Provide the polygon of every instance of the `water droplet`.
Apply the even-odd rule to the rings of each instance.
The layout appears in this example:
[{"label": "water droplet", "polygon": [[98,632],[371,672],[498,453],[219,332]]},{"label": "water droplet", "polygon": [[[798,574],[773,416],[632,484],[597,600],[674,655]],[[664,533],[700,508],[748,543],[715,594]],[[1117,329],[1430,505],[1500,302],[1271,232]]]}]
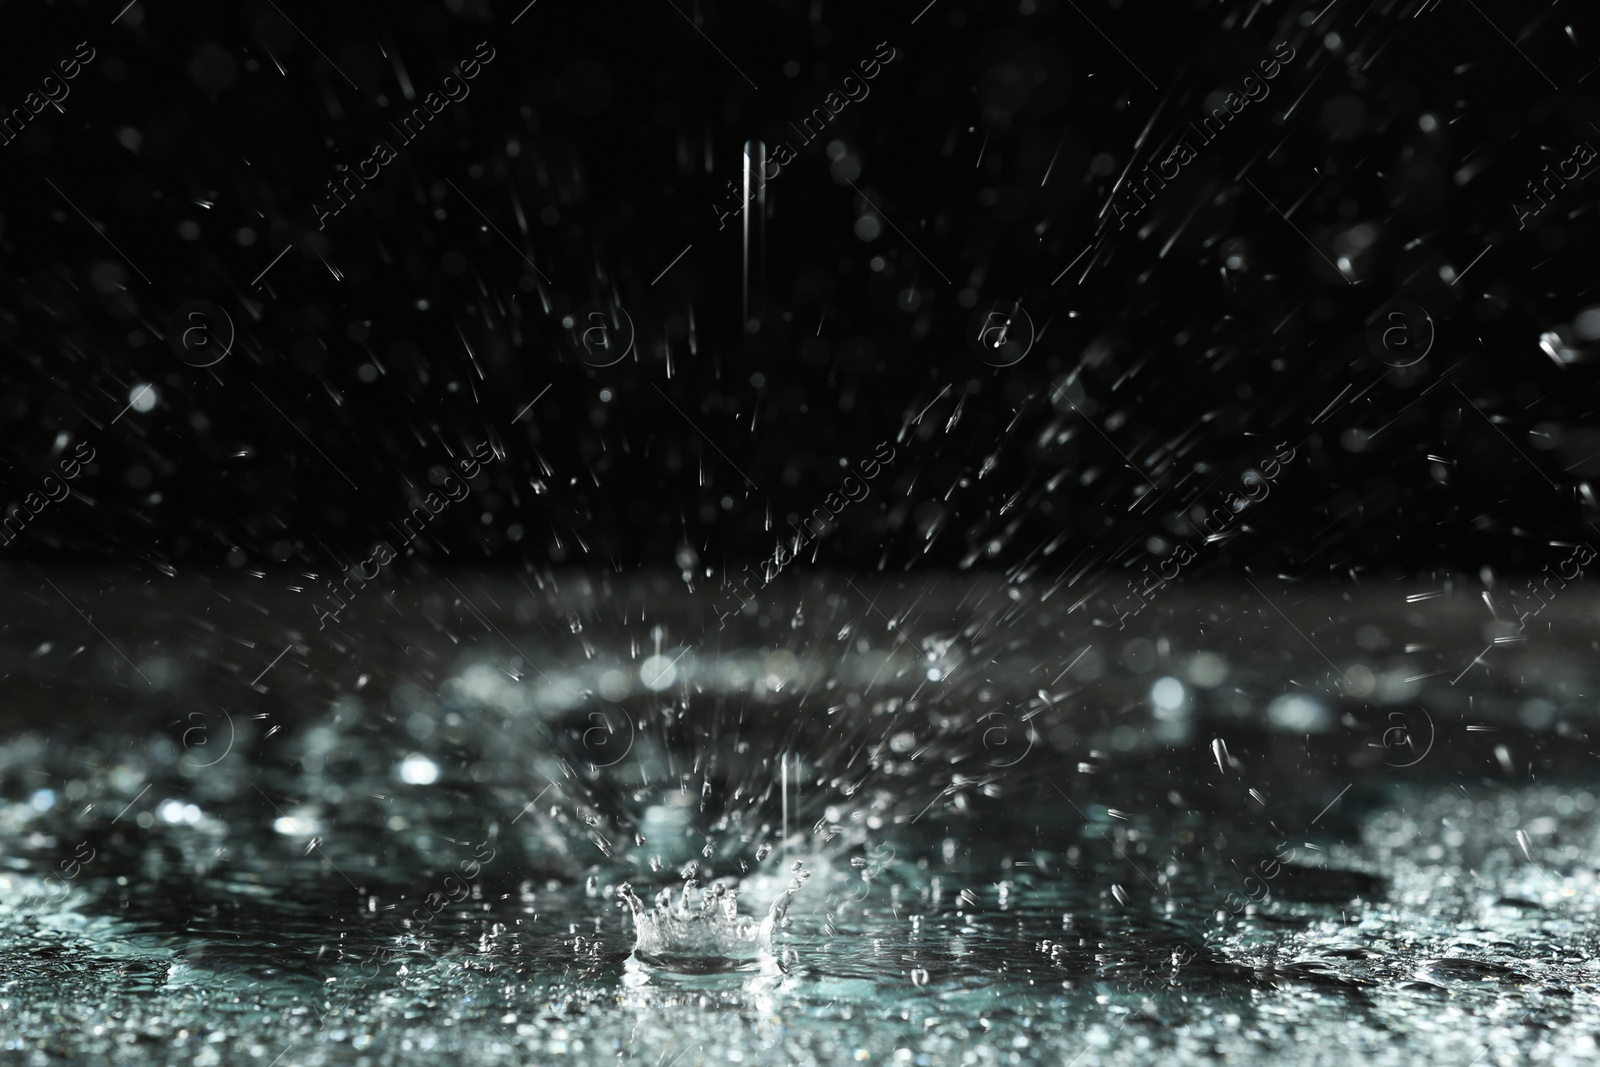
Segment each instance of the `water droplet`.
[{"label": "water droplet", "polygon": [[425,756],[418,754],[411,754],[400,763],[397,771],[399,779],[407,784],[430,785],[438,780],[440,773],[438,765]]},{"label": "water droplet", "polygon": [[640,677],[645,686],[656,693],[671,688],[677,678],[677,669],[673,661],[664,656],[657,654],[649,657],[641,664]]},{"label": "water droplet", "polygon": [[1514,773],[1514,766],[1511,755],[1507,746],[1503,744],[1495,745],[1494,753],[1503,771],[1509,776]]}]

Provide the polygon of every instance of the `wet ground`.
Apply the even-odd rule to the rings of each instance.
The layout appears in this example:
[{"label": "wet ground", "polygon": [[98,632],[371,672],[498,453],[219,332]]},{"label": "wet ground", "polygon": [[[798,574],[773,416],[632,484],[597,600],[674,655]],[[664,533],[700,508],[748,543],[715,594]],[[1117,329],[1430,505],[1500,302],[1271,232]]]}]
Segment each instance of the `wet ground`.
[{"label": "wet ground", "polygon": [[[164,587],[76,573],[46,584],[14,575],[7,602],[30,604],[6,627],[0,790],[0,1052],[16,1063],[742,1063],[1085,1064],[1263,1060],[1276,1063],[1590,1063],[1600,1031],[1593,722],[1590,603],[1575,590],[1539,616],[1540,632],[1509,642],[1464,594],[1406,604],[1403,591],[1175,590],[1148,627],[1118,631],[1073,602],[965,578],[927,586],[820,575],[771,592],[760,612],[719,629],[678,586],[456,576],[398,597],[378,594],[320,633],[298,594],[179,579]],[[640,964],[618,887],[672,888],[686,869],[740,891],[740,911],[759,919],[798,859],[810,872],[764,971],[683,975]]]}]

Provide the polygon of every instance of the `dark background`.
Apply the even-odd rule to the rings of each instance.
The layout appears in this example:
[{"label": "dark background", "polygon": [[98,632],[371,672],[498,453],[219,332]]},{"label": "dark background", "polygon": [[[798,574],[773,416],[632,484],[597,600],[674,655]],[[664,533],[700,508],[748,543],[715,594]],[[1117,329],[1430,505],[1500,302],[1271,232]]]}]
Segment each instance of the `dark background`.
[{"label": "dark background", "polygon": [[[0,500],[17,505],[81,440],[97,451],[70,500],[44,508],[0,561],[110,561],[134,571],[239,568],[287,576],[364,559],[464,452],[488,439],[502,454],[413,546],[430,563],[729,570],[770,553],[787,520],[810,512],[885,440],[899,440],[897,459],[802,559],[845,568],[995,567],[1048,581],[1088,565],[1136,564],[1168,553],[1186,506],[1217,507],[1245,470],[1288,441],[1298,456],[1200,567],[1302,576],[1541,567],[1569,554],[1549,543],[1599,536],[1589,479],[1600,469],[1594,341],[1577,317],[1596,305],[1594,179],[1572,181],[1526,230],[1516,225],[1527,182],[1600,136],[1593,82],[1600,36],[1578,3],[1252,5],[986,2],[558,2],[137,4],[0,2],[0,108],[11,109],[84,40],[96,50],[58,112],[49,107],[0,152],[0,413],[8,432]],[[1104,206],[1124,169],[1152,163],[1283,41],[1297,55],[1125,230]],[[716,217],[746,140],[790,141],[798,155],[769,186],[760,331],[742,329],[739,227]],[[594,369],[562,342],[561,311],[607,297],[623,304],[639,331],[633,355]],[[967,343],[974,305],[1020,299],[1041,336],[1019,364],[987,367]],[[1393,298],[1426,308],[1437,334],[1424,361],[1394,370],[1365,342],[1364,321]],[[237,334],[230,355],[203,370],[176,358],[167,323],[191,299],[224,308]],[[817,142],[803,146],[790,128],[885,40],[897,55]],[[409,146],[389,128],[448,73],[486,40],[497,56]],[[320,233],[314,204],[381,139],[399,155]],[[149,383],[155,408],[120,412]]]}]

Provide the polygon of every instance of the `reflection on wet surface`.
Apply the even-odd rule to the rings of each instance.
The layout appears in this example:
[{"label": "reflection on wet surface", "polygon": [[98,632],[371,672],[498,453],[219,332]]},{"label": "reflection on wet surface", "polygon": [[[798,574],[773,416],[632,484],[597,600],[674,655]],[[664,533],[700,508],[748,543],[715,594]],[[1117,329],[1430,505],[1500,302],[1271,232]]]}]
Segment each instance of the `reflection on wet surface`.
[{"label": "reflection on wet surface", "polygon": [[[592,889],[586,879],[484,883],[427,922],[400,918],[433,884],[425,871],[366,877],[358,894],[314,854],[303,859],[260,840],[263,879],[198,884],[157,854],[187,850],[172,827],[142,841],[107,839],[65,905],[17,905],[39,882],[19,872],[5,878],[4,1002],[12,1050],[104,1058],[113,1039],[131,1062],[266,1062],[292,1044],[287,1062],[330,1062],[353,1050],[381,1051],[386,1060],[445,1054],[470,1062],[616,1057],[653,1063],[691,1047],[683,1062],[848,1062],[865,1058],[921,1063],[1008,1062],[1140,1062],[1158,1049],[1186,1059],[1249,1053],[1289,1062],[1499,1060],[1576,1063],[1591,1052],[1596,1011],[1595,872],[1586,863],[1598,832],[1593,794],[1551,786],[1493,790],[1471,800],[1455,791],[1405,788],[1346,822],[1352,832],[1295,834],[1292,846],[1230,827],[1225,851],[1187,843],[1166,818],[1134,817],[1119,824],[1100,810],[1094,826],[1010,826],[1039,843],[1028,850],[909,831],[895,848],[919,860],[886,862],[868,884],[847,861],[799,897],[776,941],[788,974],[672,975],[628,961],[634,931],[603,866]],[[266,889],[271,867],[298,868],[297,882],[321,887],[320,900]],[[1289,855],[1269,881],[1243,874],[1232,855]],[[1516,821],[1540,823],[1532,860],[1502,836]],[[59,839],[22,832],[35,860],[49,855]],[[1229,912],[1249,880],[1258,899]]]},{"label": "reflection on wet surface", "polygon": [[[193,650],[161,649],[190,671],[118,722],[103,711],[129,673],[84,671],[73,699],[101,706],[28,724],[0,747],[0,1003],[5,1048],[23,1062],[233,1063],[500,1062],[1079,1064],[1252,1057],[1287,1063],[1588,1063],[1597,1026],[1595,795],[1581,769],[1587,712],[1573,675],[1486,679],[1453,709],[1423,682],[1385,701],[1328,686],[1329,670],[1252,617],[1211,628],[1202,647],[1103,636],[1021,619],[996,638],[921,618],[956,638],[918,651],[885,626],[840,640],[820,597],[801,623],[684,652],[701,635],[664,619],[554,628],[531,617],[505,638],[543,657],[538,673],[491,637],[459,646],[425,622],[373,634],[410,651],[357,684],[289,657],[275,686],[258,687]],[[1083,661],[1078,636],[1101,650],[1095,673],[1055,687],[995,665],[1056,643],[1053,671]],[[674,890],[664,943],[640,947],[625,884],[646,901]],[[724,938],[676,912],[689,873],[719,914],[737,893]],[[797,862],[808,874],[766,948],[757,922],[787,890]],[[1399,667],[1373,660],[1374,689]]]}]

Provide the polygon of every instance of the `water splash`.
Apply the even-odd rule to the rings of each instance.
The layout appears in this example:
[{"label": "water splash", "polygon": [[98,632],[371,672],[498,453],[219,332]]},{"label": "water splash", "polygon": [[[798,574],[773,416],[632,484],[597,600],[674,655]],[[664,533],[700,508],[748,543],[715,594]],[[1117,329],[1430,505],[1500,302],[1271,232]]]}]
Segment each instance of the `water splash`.
[{"label": "water splash", "polygon": [[789,906],[810,874],[795,860],[788,888],[773,901],[762,921],[738,914],[737,893],[719,882],[702,891],[696,878],[697,863],[686,867],[684,886],[675,900],[670,888],[659,892],[653,909],[647,908],[628,882],[619,887],[618,896],[631,908],[636,934],[634,957],[644,963],[661,969],[689,974],[707,974],[772,969],[778,965],[772,945],[772,933],[785,917]]}]

